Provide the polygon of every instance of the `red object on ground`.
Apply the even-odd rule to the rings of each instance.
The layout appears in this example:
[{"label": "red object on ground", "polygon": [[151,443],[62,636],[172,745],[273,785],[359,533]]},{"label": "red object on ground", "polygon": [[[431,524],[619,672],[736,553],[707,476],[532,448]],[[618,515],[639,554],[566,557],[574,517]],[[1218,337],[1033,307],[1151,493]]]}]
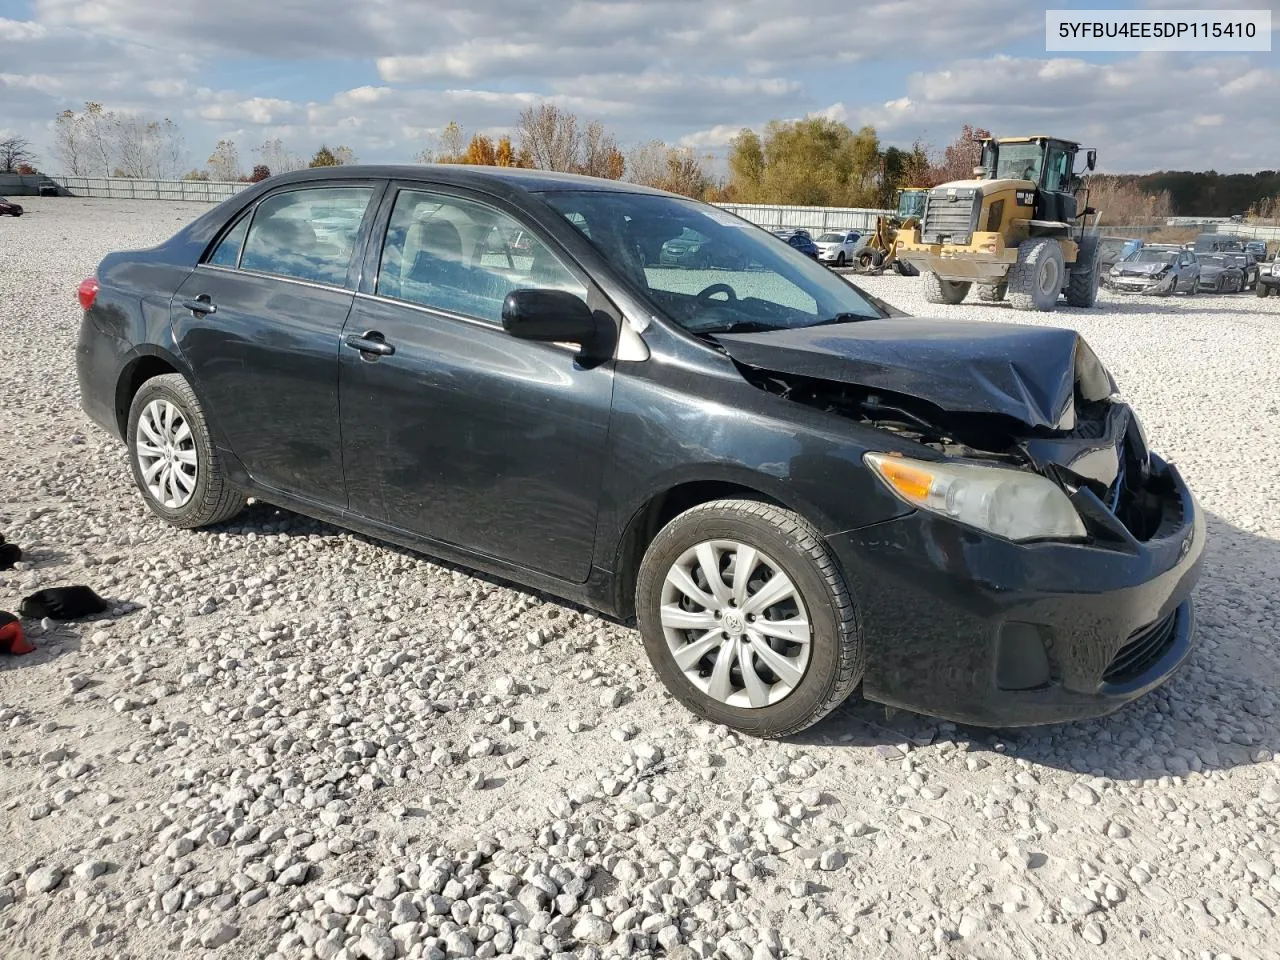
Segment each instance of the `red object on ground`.
[{"label": "red object on ground", "polygon": [[85,310],[91,309],[95,302],[99,288],[99,284],[95,276],[85,279],[78,285],[77,296],[81,306]]},{"label": "red object on ground", "polygon": [[0,653],[20,655],[32,652],[37,648],[26,640],[20,623],[17,618],[10,614],[0,611]]}]

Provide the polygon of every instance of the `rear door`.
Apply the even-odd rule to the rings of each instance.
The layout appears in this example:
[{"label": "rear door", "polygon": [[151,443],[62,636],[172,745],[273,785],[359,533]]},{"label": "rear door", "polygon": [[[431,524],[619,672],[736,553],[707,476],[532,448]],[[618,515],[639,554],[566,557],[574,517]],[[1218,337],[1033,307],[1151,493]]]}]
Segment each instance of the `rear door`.
[{"label": "rear door", "polygon": [[353,300],[365,238],[373,223],[374,201],[386,184],[377,181],[325,182],[319,185],[289,186],[266,195],[229,227],[204,261],[183,282],[170,307],[175,338],[195,380],[195,387],[233,453],[255,482],[330,507],[345,508],[346,498],[341,458],[337,368],[341,332]]},{"label": "rear door", "polygon": [[578,364],[574,347],[515,339],[501,328],[501,302],[510,290],[531,287],[570,290],[607,314],[612,308],[553,240],[488,199],[427,185],[403,184],[384,200],[385,243],[369,250],[364,277],[345,331],[340,370],[344,462],[352,511],[419,535],[572,582],[584,582],[590,570],[613,390],[613,361],[590,366]]}]

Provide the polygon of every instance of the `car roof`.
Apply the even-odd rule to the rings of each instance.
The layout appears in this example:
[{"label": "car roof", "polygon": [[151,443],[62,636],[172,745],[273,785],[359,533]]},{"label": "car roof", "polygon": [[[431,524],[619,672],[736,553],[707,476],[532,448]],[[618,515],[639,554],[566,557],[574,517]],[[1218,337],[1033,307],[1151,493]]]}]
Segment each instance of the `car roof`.
[{"label": "car roof", "polygon": [[638,193],[671,196],[678,195],[632,183],[568,173],[508,167],[456,164],[378,165],[355,164],[324,168],[310,168],[269,178],[272,185],[290,182],[301,183],[357,177],[365,177],[423,181],[436,183],[484,188],[499,184],[527,192],[578,191],[588,190],[605,192]]}]

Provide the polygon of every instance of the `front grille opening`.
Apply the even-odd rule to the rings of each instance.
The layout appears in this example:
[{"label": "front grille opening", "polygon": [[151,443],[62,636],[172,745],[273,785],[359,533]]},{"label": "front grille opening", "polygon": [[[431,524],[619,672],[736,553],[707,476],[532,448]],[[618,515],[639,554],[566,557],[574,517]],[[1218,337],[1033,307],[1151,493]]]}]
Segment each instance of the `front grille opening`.
[{"label": "front grille opening", "polygon": [[954,199],[944,194],[930,196],[927,204],[921,236],[926,243],[968,244],[971,240],[982,199],[981,194],[958,195]]},{"label": "front grille opening", "polygon": [[1133,634],[1129,642],[1120,648],[1103,674],[1103,681],[1110,683],[1126,683],[1140,676],[1168,652],[1174,641],[1175,611],[1159,621]]}]

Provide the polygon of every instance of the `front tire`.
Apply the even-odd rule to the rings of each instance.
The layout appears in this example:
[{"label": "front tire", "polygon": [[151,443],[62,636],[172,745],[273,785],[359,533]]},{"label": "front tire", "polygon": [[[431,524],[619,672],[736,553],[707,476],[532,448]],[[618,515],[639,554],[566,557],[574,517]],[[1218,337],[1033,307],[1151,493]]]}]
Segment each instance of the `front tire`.
[{"label": "front tire", "polygon": [[187,529],[219,524],[238,514],[245,505],[245,497],[229,483],[211,439],[204,411],[187,381],[180,374],[167,374],[145,381],[134,396],[128,417],[127,440],[133,478],[150,510],[175,527]]},{"label": "front tire", "polygon": [[1098,260],[1098,237],[1090,235],[1083,238],[1080,245],[1077,261],[1069,275],[1066,293],[1068,305],[1079,308],[1091,308],[1096,304],[1100,274]]},{"label": "front tire", "polygon": [[677,516],[654,538],[641,564],[636,589],[637,617],[648,657],[660,679],[676,699],[701,718],[759,737],[776,738],[796,733],[816,723],[847,699],[862,677],[865,656],[857,610],[846,583],[817,531],[798,514],[772,504],[748,500],[721,500],[699,505]]},{"label": "front tire", "polygon": [[1266,298],[1270,292],[1270,288],[1266,285],[1259,282],[1255,288],[1255,293],[1258,298]]},{"label": "front tire", "polygon": [[949,304],[953,305],[961,303],[970,290],[971,282],[965,281],[953,281],[943,279],[933,272],[925,272],[922,276],[924,287],[924,295],[927,302],[938,304]]},{"label": "front tire", "polygon": [[835,266],[838,268],[843,268],[846,263],[845,253],[842,251],[838,253],[835,262]]},{"label": "front tire", "polygon": [[1008,300],[1015,309],[1046,312],[1055,310],[1061,290],[1065,262],[1060,247],[1056,240],[1045,238],[1033,238],[1022,242],[1018,248],[1018,260],[1010,269],[1007,280]]}]

